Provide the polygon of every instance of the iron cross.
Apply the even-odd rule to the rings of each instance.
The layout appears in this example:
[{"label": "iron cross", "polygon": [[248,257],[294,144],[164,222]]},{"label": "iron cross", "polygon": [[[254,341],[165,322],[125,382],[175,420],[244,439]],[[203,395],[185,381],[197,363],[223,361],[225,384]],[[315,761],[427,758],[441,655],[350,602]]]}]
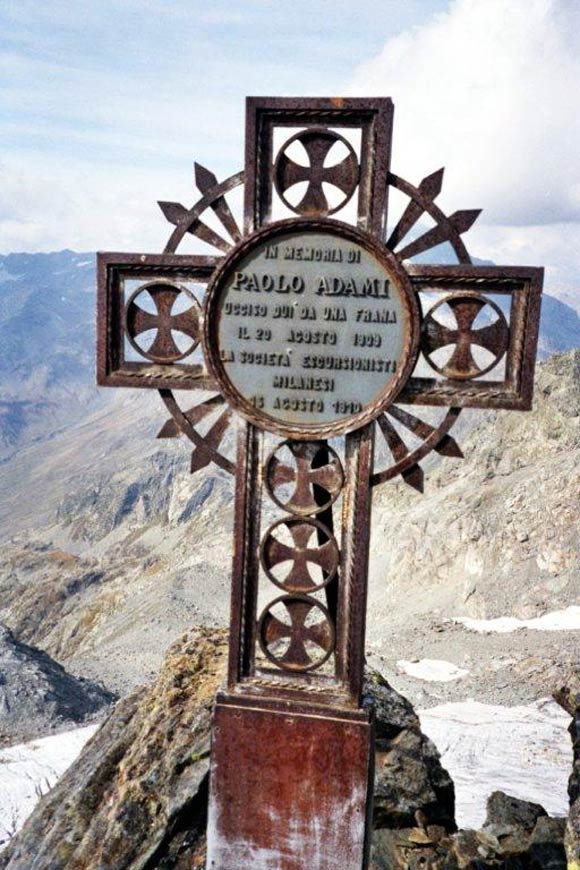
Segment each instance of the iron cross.
[{"label": "iron cross", "polygon": [[[372,487],[397,477],[421,492],[425,481],[420,463],[430,452],[461,459],[461,451],[450,431],[464,407],[530,410],[542,288],[542,269],[472,265],[462,238],[480,212],[466,209],[447,215],[436,205],[444,170],[435,171],[415,186],[390,171],[393,105],[390,99],[249,98],[247,102],[245,169],[221,182],[208,170],[196,164],[195,180],[202,197],[190,208],[166,201],[159,204],[173,229],[163,254],[98,254],[98,382],[102,385],[158,389],[170,415],[158,436],[185,436],[193,443],[192,472],[213,463],[236,478],[228,684],[216,699],[213,728],[207,867],[216,870],[360,870],[367,867],[372,797],[373,721],[361,707]],[[189,234],[213,249],[206,257],[175,253]],[[426,254],[442,244],[455,255],[455,265],[425,264]],[[396,189],[405,203],[398,217],[387,225],[388,194]],[[175,391],[202,391],[191,406],[182,407]],[[243,222],[236,219],[232,202],[243,186]],[[229,455],[227,433],[236,421],[236,457]],[[265,524],[263,506],[276,518]]]}]

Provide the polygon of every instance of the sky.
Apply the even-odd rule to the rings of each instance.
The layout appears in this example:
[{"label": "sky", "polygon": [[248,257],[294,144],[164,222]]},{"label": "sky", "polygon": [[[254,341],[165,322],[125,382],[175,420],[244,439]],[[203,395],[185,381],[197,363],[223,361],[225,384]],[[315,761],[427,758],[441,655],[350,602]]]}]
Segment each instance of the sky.
[{"label": "sky", "polygon": [[52,0],[47,4],[22,0],[2,0],[0,14],[0,252],[103,249],[159,251],[164,246],[169,230],[155,200],[176,200],[189,207],[198,199],[193,182],[194,158],[223,178],[243,167],[244,98],[248,95],[390,95],[396,104],[392,170],[417,184],[425,174],[446,165],[444,190],[438,201],[446,211],[482,207],[484,212],[465,240],[472,255],[504,263],[546,265],[549,291],[570,300],[580,276],[580,4],[574,0],[291,0],[204,0]]}]

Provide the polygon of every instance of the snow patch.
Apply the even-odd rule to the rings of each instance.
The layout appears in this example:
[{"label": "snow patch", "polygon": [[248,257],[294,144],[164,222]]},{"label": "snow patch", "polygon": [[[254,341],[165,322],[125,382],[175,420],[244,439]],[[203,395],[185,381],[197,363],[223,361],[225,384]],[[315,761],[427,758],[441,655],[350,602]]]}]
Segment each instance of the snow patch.
[{"label": "snow patch", "polygon": [[509,707],[484,704],[473,700],[444,704],[419,712],[422,729],[435,743],[455,784],[457,822],[460,827],[481,827],[484,821],[486,801],[491,792],[499,789],[519,798],[539,803],[552,815],[565,816],[568,811],[567,782],[572,769],[572,747],[567,729],[571,718],[550,698],[529,705]]},{"label": "snow patch", "polygon": [[467,617],[453,617],[453,622],[461,624],[469,630],[479,632],[508,633],[524,628],[541,631],[553,631],[580,630],[580,606],[570,606],[566,609],[545,614],[540,617],[524,620],[513,617],[501,617],[493,619],[475,619]]},{"label": "snow patch", "polygon": [[0,749],[0,849],[2,849],[21,826],[32,811],[39,797],[47,792],[53,786],[79,754],[85,744],[100,726],[91,725],[21,744]]},{"label": "snow patch", "polygon": [[398,660],[397,665],[399,671],[409,676],[426,681],[449,682],[467,676],[470,672],[452,663],[443,660],[425,659],[417,661]]}]

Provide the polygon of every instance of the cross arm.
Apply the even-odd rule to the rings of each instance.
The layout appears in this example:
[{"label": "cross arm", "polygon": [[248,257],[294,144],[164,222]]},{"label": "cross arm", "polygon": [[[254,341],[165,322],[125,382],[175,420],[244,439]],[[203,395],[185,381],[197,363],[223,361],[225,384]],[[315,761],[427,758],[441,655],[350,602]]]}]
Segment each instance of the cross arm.
[{"label": "cross arm", "polygon": [[100,386],[177,389],[210,389],[214,386],[205,369],[199,344],[200,289],[207,284],[221,258],[208,256],[136,253],[102,252],[97,255],[97,381]]},{"label": "cross arm", "polygon": [[407,266],[412,285],[420,298],[423,315],[420,363],[399,397],[399,402],[424,405],[529,410],[532,404],[533,381],[539,331],[543,269],[532,267],[518,267],[459,265],[421,265]]}]

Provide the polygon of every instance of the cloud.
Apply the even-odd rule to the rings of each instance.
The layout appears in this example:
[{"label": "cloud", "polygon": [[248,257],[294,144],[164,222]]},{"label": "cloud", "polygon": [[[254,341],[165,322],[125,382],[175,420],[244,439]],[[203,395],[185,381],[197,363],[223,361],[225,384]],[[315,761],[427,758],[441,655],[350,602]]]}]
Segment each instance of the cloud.
[{"label": "cloud", "polygon": [[391,95],[395,102],[395,127],[392,169],[413,181],[444,164],[448,169],[442,202],[457,207],[484,207],[484,223],[518,226],[574,222],[580,220],[580,113],[577,106],[580,89],[580,4],[553,0],[455,0],[446,11],[433,17],[424,24],[389,40],[379,54],[358,68],[349,87],[350,94]]}]

